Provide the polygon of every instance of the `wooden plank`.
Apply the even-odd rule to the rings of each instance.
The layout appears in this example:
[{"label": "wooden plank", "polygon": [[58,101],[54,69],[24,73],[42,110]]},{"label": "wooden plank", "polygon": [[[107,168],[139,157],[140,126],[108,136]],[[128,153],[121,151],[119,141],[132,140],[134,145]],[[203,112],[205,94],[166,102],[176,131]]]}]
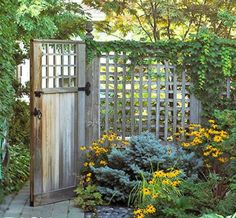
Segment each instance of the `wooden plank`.
[{"label": "wooden plank", "polygon": [[55,52],[56,54],[56,46],[54,43],[53,51],[54,55],[53,56],[53,66],[54,64],[53,69],[53,77],[54,75],[53,84],[54,89],[55,87],[59,87],[58,81],[59,83],[58,78],[57,71],[56,67],[57,63]]},{"label": "wooden plank", "polygon": [[67,187],[67,188],[54,191],[45,193],[38,194],[34,196],[35,200],[34,202],[34,206],[36,206],[48,204],[62,201],[70,199],[72,199],[75,195],[74,191],[75,187],[74,186],[72,187]]},{"label": "wooden plank", "polygon": [[49,89],[45,88],[47,89],[42,89],[43,94],[51,94],[66,93],[73,93],[71,92],[76,93],[78,92],[78,88],[76,87],[69,87],[67,88],[57,88]]},{"label": "wooden plank", "polygon": [[168,137],[168,117],[169,101],[169,68],[168,63],[169,62],[165,61],[165,69],[164,67],[165,71],[165,119],[164,124],[165,122],[164,133],[164,140],[166,141]]},{"label": "wooden plank", "polygon": [[186,75],[184,70],[182,73],[182,102],[181,115],[182,113],[181,122],[181,126],[184,130],[185,128],[185,99],[186,89],[185,85],[186,81]]},{"label": "wooden plank", "polygon": [[144,68],[140,67],[139,76],[140,81],[139,86],[139,135],[142,131],[142,120],[143,114],[142,116],[143,112],[143,69]]},{"label": "wooden plank", "polygon": [[135,93],[134,86],[134,69],[132,66],[131,71],[131,100],[130,98],[131,106],[131,135],[134,135],[135,125],[135,120],[134,116],[135,112],[134,108],[135,110],[134,103],[134,91]]},{"label": "wooden plank", "polygon": [[114,115],[113,128],[115,132],[117,132],[117,128],[118,116],[118,103],[117,105],[118,101],[118,77],[117,64],[115,60],[113,58],[114,62],[114,101],[113,99],[114,105]]},{"label": "wooden plank", "polygon": [[[32,202],[34,201],[33,197],[35,193],[40,193],[42,190],[42,168],[41,161],[42,155],[41,146],[41,124],[39,119],[31,115],[30,122],[30,152],[31,156],[30,171],[30,201]],[[30,111],[33,112],[35,108],[41,109],[41,99],[34,96],[34,92],[41,89],[42,66],[41,68],[42,62],[42,52],[41,45],[35,43],[31,40],[30,63],[30,79],[31,83],[30,84]]]},{"label": "wooden plank", "polygon": [[106,99],[105,102],[105,131],[108,131],[109,129],[109,52],[106,57],[106,83],[105,98]]},{"label": "wooden plank", "polygon": [[[86,126],[85,119],[86,115],[85,108],[85,92],[80,91],[79,93],[78,91],[78,128],[77,126],[78,132],[77,131],[78,137],[78,160],[77,164],[78,164],[77,172],[78,176],[80,173],[80,169],[82,165],[83,160],[82,159],[81,153],[79,147],[87,145],[85,143],[86,137],[85,130]],[[86,56],[85,49],[85,44],[77,44],[77,70],[78,80],[77,78],[78,83],[78,87],[85,87],[86,80],[85,73],[86,59],[85,61]]]},{"label": "wooden plank", "polygon": [[151,77],[148,71],[148,101],[147,99],[148,103],[148,110],[147,108],[148,118],[147,123],[148,127],[148,131],[150,131],[151,125],[151,103],[152,99],[151,97],[152,93],[151,84]]},{"label": "wooden plank", "polygon": [[61,87],[64,87],[64,44],[61,44],[61,52],[62,50],[61,57],[61,78],[62,84],[61,82]]},{"label": "wooden plank", "polygon": [[158,63],[157,68],[157,92],[156,107],[156,138],[159,139],[160,137],[160,110],[161,112],[160,105],[160,77],[161,75],[160,70],[160,66]]},{"label": "wooden plank", "polygon": [[202,108],[201,103],[192,93],[190,96],[190,123],[201,123],[201,116]]},{"label": "wooden plank", "polygon": [[173,90],[173,133],[176,133],[177,125],[177,75],[175,70],[174,68],[173,77],[173,83],[174,81]]},{"label": "wooden plank", "polygon": [[47,53],[50,53],[48,52],[49,48],[49,44],[45,44],[46,48],[46,54],[44,54],[42,54],[46,56],[46,88],[49,88],[49,78],[48,80],[49,76],[49,66],[48,68],[49,62],[49,55],[48,57]]},{"label": "wooden plank", "polygon": [[123,58],[124,63],[123,64],[122,84],[122,139],[124,140],[126,136],[126,69],[125,58]]},{"label": "wooden plank", "polygon": [[60,171],[58,176],[59,180],[59,188],[65,188],[69,186],[76,186],[76,164],[75,162],[77,158],[75,150],[76,144],[76,135],[77,137],[76,128],[76,118],[77,112],[75,108],[77,95],[73,93],[67,94],[60,94],[60,99],[59,106],[60,110],[58,120],[61,122],[57,125],[59,126],[58,137],[60,140],[59,147],[57,148],[59,152],[58,157],[59,155],[59,163],[56,164],[59,166]]},{"label": "wooden plank", "polygon": [[60,107],[59,103],[60,99],[59,93],[54,95],[43,95],[41,98],[43,99],[42,108],[42,115],[43,113],[42,120],[42,155],[43,177],[43,192],[46,192],[58,189],[59,187],[59,149],[60,138],[59,129],[59,119]]},{"label": "wooden plank", "polygon": [[100,58],[96,57],[86,66],[86,81],[91,83],[91,94],[88,96],[86,96],[86,145],[89,146],[93,141],[98,139],[100,134],[100,84],[99,63],[99,59]]}]

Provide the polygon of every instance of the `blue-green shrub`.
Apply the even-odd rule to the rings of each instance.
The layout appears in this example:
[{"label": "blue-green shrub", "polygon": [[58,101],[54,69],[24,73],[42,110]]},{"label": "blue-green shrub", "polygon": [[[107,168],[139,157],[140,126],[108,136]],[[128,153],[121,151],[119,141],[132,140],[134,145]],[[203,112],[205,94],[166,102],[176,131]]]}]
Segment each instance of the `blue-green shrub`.
[{"label": "blue-green shrub", "polygon": [[155,136],[149,133],[143,133],[138,136],[131,137],[130,142],[131,145],[123,150],[117,149],[114,148],[108,156],[108,165],[104,167],[98,167],[96,168],[92,167],[92,170],[95,174],[98,185],[98,189],[103,195],[105,200],[122,203],[127,202],[130,192],[142,179],[142,175],[149,179],[153,170],[167,170],[171,168],[183,170],[183,176],[193,180],[197,179],[199,171],[203,164],[202,160],[197,158],[193,152],[189,153],[182,149],[173,145],[162,145],[156,140]]}]

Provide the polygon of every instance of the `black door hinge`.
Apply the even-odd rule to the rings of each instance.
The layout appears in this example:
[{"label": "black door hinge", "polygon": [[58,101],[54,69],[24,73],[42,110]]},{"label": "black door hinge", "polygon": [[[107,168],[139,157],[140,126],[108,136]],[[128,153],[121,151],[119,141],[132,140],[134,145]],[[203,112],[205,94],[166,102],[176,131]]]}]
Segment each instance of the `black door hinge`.
[{"label": "black door hinge", "polygon": [[41,94],[45,93],[42,91],[36,91],[34,93],[36,98],[37,97],[41,97]]},{"label": "black door hinge", "polygon": [[91,84],[88,82],[86,82],[85,87],[78,87],[78,91],[85,91],[85,93],[88,97],[90,95],[91,91],[90,90]]}]

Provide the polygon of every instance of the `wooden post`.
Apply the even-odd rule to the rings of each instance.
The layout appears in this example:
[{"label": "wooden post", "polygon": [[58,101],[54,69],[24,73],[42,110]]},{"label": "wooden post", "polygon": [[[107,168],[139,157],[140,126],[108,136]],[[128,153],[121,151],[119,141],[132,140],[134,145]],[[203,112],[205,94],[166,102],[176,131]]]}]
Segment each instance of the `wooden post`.
[{"label": "wooden post", "polygon": [[[99,62],[99,58],[98,58],[95,53],[95,57],[86,65],[86,82],[90,82],[91,86],[90,88],[91,92],[89,96],[86,96],[86,122],[86,138],[85,140],[88,147],[93,141],[98,139],[100,135],[100,77]],[[87,32],[86,37],[92,39],[93,39],[92,30],[93,30],[91,21],[86,24],[86,30]]]},{"label": "wooden post", "polygon": [[[30,151],[31,155],[30,172],[30,202],[32,206],[34,199],[34,193],[42,193],[42,166],[41,162],[35,165],[35,160],[42,160],[41,145],[42,147],[41,138],[41,124],[40,120],[31,115],[30,122],[31,127],[30,140]],[[34,112],[34,108],[41,110],[42,106],[41,98],[35,98],[34,91],[39,91],[41,88],[42,73],[41,69],[42,61],[42,51],[41,46],[38,42],[31,41],[30,60],[30,82],[31,80],[30,87],[30,113]]]}]

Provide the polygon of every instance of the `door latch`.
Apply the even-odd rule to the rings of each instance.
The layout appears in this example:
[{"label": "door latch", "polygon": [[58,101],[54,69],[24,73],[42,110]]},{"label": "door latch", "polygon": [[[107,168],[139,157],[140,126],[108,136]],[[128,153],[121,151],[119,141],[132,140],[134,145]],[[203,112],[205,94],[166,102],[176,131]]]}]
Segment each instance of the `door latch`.
[{"label": "door latch", "polygon": [[34,107],[34,111],[32,113],[33,116],[38,117],[38,119],[41,119],[42,115],[41,111],[39,109],[35,108]]},{"label": "door latch", "polygon": [[41,94],[45,93],[42,91],[34,91],[35,97],[41,97]]},{"label": "door latch", "polygon": [[85,93],[88,97],[90,95],[91,91],[90,90],[91,84],[88,82],[86,82],[85,87],[78,87],[78,91],[85,91]]}]

